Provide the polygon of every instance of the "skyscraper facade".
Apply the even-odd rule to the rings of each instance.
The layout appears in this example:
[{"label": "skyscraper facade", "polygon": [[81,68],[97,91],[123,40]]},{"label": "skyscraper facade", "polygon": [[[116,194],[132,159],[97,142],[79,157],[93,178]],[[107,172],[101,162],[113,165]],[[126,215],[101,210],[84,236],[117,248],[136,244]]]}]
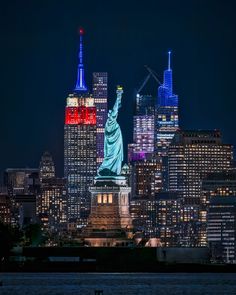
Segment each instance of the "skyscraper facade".
[{"label": "skyscraper facade", "polygon": [[39,187],[39,169],[37,168],[7,168],[4,173],[4,185],[7,189],[9,195],[12,197],[18,194],[37,194]]},{"label": "skyscraper facade", "polygon": [[11,222],[11,209],[12,211],[10,197],[8,196],[6,192],[5,193],[1,192],[0,193],[0,222],[8,224],[12,223]]},{"label": "skyscraper facade", "polygon": [[84,33],[83,28],[79,30],[80,35],[79,58],[78,71],[76,85],[73,93],[68,96],[65,112],[64,139],[64,175],[66,179],[68,206],[68,210],[67,214],[69,222],[76,222],[78,226],[82,226],[86,224],[90,208],[90,198],[89,187],[92,183],[93,179],[96,174],[96,120],[96,108],[94,102],[94,98],[88,93],[88,89],[85,82],[83,59],[83,37]]},{"label": "skyscraper facade", "polygon": [[97,150],[97,163],[99,166],[102,162],[104,157],[104,130],[107,117],[107,108],[108,86],[108,74],[105,72],[94,72],[93,75],[93,92],[94,102],[96,109],[96,114],[97,118],[96,123],[97,132],[96,136]]},{"label": "skyscraper facade", "polygon": [[164,71],[163,83],[158,89],[158,101],[156,111],[156,131],[155,136],[156,144],[155,148],[158,155],[164,158],[167,154],[168,147],[172,140],[176,131],[177,131],[179,127],[178,108],[178,95],[173,94],[173,84],[171,64],[171,52],[168,52],[168,69]]},{"label": "skyscraper facade", "polygon": [[215,262],[236,263],[236,196],[216,196],[211,198],[208,211],[207,220],[207,236],[208,244],[211,250],[212,256],[212,260]]},{"label": "skyscraper facade", "polygon": [[[6,187],[8,196],[10,197],[11,207],[11,221],[12,225],[22,225],[26,223],[35,222],[36,215],[35,210],[36,212],[36,197],[38,194],[40,189],[39,172],[39,168],[7,168],[4,173],[4,186]],[[32,213],[33,218],[25,218],[25,209],[28,205],[31,208],[26,210],[27,211]]]},{"label": "skyscraper facade", "polygon": [[155,111],[155,99],[152,95],[142,94],[138,93],[136,96],[136,102],[135,111],[135,115],[139,116],[146,115],[154,115]]},{"label": "skyscraper facade", "polygon": [[236,171],[234,170],[227,171],[208,174],[206,178],[204,178],[202,182],[201,195],[201,203],[205,204],[207,206],[209,203],[211,198],[215,196],[235,196],[236,194]]},{"label": "skyscraper facade", "polygon": [[92,183],[93,179],[96,174],[96,109],[94,105],[94,101],[92,97],[79,97],[75,94],[68,96],[67,102],[64,131],[64,173],[67,183],[68,209],[68,220],[78,221],[80,225],[86,224],[86,219],[89,213],[90,205],[90,198],[89,187]]},{"label": "skyscraper facade", "polygon": [[169,147],[168,156],[169,186],[169,191],[177,191],[181,193],[186,205],[187,204],[193,205],[196,204],[200,204],[201,186],[202,180],[210,173],[217,172],[221,172],[231,169],[233,158],[233,149],[232,145],[222,143],[221,135],[218,130],[208,131],[178,131]]},{"label": "skyscraper facade", "polygon": [[42,155],[39,167],[40,191],[37,197],[37,215],[42,226],[43,230],[53,233],[66,228],[67,214],[66,182],[65,179],[60,178],[56,178],[55,173],[55,166],[52,157],[49,152],[46,152]]},{"label": "skyscraper facade", "polygon": [[52,157],[49,152],[44,152],[44,154],[42,155],[39,167],[39,178],[42,183],[42,179],[53,178],[55,177],[55,166]]},{"label": "skyscraper facade", "polygon": [[39,217],[41,223],[44,230],[52,233],[54,232],[58,232],[61,230],[66,229],[67,217],[66,212],[67,214],[67,203],[66,192],[65,179],[64,179],[54,177],[50,178],[42,178],[40,193],[38,197],[37,208],[37,213]]},{"label": "skyscraper facade", "polygon": [[133,143],[128,145],[128,156],[129,162],[134,161],[141,160],[146,158],[153,154],[154,150],[154,123],[155,101],[152,95],[145,95],[137,94],[136,99],[135,113],[133,117]]},{"label": "skyscraper facade", "polygon": [[138,198],[137,197],[143,198],[154,197],[156,193],[160,191],[162,187],[161,172],[161,166],[160,162],[156,159],[154,158],[150,158],[132,162],[131,177],[132,197]]},{"label": "skyscraper facade", "polygon": [[221,135],[219,131],[215,130],[211,131],[190,131],[177,131],[168,149],[169,190],[174,191],[179,193],[182,199],[179,232],[178,245],[183,246],[198,247],[207,245],[206,232],[207,221],[206,218],[207,210],[206,203],[202,194],[202,183],[209,174],[215,172],[223,172],[229,170],[231,167],[233,159],[233,150],[232,145],[222,143]]},{"label": "skyscraper facade", "polygon": [[139,198],[131,200],[130,209],[133,220],[134,229],[140,236],[140,232],[144,238],[157,238],[159,242],[160,246],[172,247],[177,245],[177,235],[180,216],[180,200],[177,193],[161,192],[150,198],[150,197]]}]

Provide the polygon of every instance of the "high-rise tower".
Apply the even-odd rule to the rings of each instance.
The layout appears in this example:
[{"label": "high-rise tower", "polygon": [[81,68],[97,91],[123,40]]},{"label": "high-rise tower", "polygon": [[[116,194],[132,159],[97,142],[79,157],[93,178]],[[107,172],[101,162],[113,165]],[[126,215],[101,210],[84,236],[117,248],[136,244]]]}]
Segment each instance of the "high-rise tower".
[{"label": "high-rise tower", "polygon": [[65,113],[64,140],[64,173],[67,183],[68,211],[68,218],[69,222],[75,222],[81,226],[86,224],[87,218],[90,208],[90,196],[89,187],[92,183],[93,179],[96,174],[96,108],[94,104],[94,98],[88,94],[84,78],[83,55],[83,46],[82,42],[83,30],[80,28],[80,42],[79,61],[77,81],[74,93],[69,95],[67,102]]},{"label": "high-rise tower", "polygon": [[37,209],[37,213],[38,217],[43,229],[44,230],[52,232],[59,232],[61,229],[66,228],[66,224],[67,220],[66,217],[67,207],[67,203],[65,185],[65,179],[57,178],[55,176],[55,168],[54,163],[52,157],[49,152],[44,152],[41,158],[39,168],[40,190],[37,196],[37,203],[36,201]]},{"label": "high-rise tower", "polygon": [[169,188],[170,191],[177,191],[182,194],[185,203],[190,205],[199,204],[201,200],[200,201],[202,182],[205,177],[211,173],[216,172],[223,172],[228,170],[231,168],[233,160],[233,149],[232,145],[222,143],[221,133],[217,130],[186,130],[176,132],[175,136],[169,148],[168,154]]},{"label": "high-rise tower", "polygon": [[131,198],[136,198],[153,197],[161,188],[161,181],[160,177],[161,171],[160,172],[161,167],[159,159],[154,155],[154,143],[155,135],[154,137],[155,117],[155,97],[152,95],[142,94],[144,87],[151,77],[155,79],[159,83],[154,71],[153,71],[148,67],[146,67],[149,73],[142,84],[137,91],[135,102],[135,110],[133,118],[133,143],[128,145],[128,158],[131,168]]},{"label": "high-rise tower", "polygon": [[168,68],[164,71],[163,84],[159,86],[158,91],[158,100],[156,109],[155,120],[155,152],[158,157],[160,157],[162,165],[162,185],[164,190],[167,190],[168,185],[167,156],[168,148],[175,134],[179,127],[178,112],[178,95],[173,94],[173,85],[171,63],[171,53],[169,50],[168,55]]},{"label": "high-rise tower", "polygon": [[44,152],[44,153],[41,158],[39,169],[39,176],[41,183],[42,181],[42,179],[53,178],[55,177],[55,166],[52,157],[49,152]]},{"label": "high-rise tower", "polygon": [[93,75],[93,95],[97,113],[97,133],[96,137],[97,147],[97,163],[99,166],[102,162],[104,157],[104,130],[107,117],[107,100],[108,92],[107,94],[108,88],[108,74],[105,72],[94,72]]},{"label": "high-rise tower", "polygon": [[179,129],[178,112],[178,95],[173,94],[173,83],[172,79],[171,58],[171,53],[169,50],[168,55],[168,69],[164,71],[163,83],[158,89],[158,102],[156,112],[156,151],[158,155],[162,157],[167,155],[167,149],[175,133]]},{"label": "high-rise tower", "polygon": [[90,198],[89,187],[92,183],[93,179],[96,174],[96,109],[94,105],[94,101],[92,97],[77,97],[74,95],[70,95],[67,99],[64,133],[64,174],[67,181],[68,211],[68,219],[78,222],[78,220],[81,225],[86,224],[86,219],[89,213],[90,203]]}]

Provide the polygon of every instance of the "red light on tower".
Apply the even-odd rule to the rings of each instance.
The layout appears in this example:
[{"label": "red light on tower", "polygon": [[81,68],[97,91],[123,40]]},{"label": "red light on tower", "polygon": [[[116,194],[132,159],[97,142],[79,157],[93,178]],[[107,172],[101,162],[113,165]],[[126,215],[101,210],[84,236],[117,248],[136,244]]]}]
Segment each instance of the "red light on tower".
[{"label": "red light on tower", "polygon": [[79,123],[78,108],[79,107],[66,107],[65,122],[66,125],[74,124],[78,124]]},{"label": "red light on tower", "polygon": [[79,29],[80,30],[78,30],[80,35],[84,35],[84,30],[81,26]]},{"label": "red light on tower", "polygon": [[82,125],[96,125],[96,108],[94,107],[89,107],[81,106],[79,107],[66,107],[65,122],[66,125],[71,125],[75,124]]},{"label": "red light on tower", "polygon": [[96,108],[94,107],[88,107],[82,106],[78,108],[78,124],[91,125],[96,125]]}]

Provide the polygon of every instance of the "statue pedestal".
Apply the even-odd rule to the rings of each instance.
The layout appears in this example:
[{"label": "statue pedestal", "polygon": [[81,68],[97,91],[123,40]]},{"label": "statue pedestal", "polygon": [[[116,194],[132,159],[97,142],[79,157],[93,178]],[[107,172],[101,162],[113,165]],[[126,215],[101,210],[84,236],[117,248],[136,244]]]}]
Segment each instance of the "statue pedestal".
[{"label": "statue pedestal", "polygon": [[83,236],[86,243],[91,246],[127,246],[132,243],[132,220],[129,211],[129,195],[131,188],[127,184],[126,178],[122,176],[107,177],[104,176],[100,177],[96,177],[94,184],[90,189],[91,195],[91,212],[88,221],[88,226],[84,229]]}]

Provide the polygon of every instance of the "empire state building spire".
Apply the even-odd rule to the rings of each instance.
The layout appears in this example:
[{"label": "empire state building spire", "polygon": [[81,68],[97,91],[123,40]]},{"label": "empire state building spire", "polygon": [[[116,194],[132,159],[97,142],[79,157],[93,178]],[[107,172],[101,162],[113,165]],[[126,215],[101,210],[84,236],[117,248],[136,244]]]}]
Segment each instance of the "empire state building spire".
[{"label": "empire state building spire", "polygon": [[78,67],[77,80],[76,85],[74,90],[77,92],[85,92],[87,91],[87,87],[85,83],[84,73],[83,56],[83,37],[84,31],[81,27],[79,31],[80,37],[80,38],[79,57],[79,62]]}]

